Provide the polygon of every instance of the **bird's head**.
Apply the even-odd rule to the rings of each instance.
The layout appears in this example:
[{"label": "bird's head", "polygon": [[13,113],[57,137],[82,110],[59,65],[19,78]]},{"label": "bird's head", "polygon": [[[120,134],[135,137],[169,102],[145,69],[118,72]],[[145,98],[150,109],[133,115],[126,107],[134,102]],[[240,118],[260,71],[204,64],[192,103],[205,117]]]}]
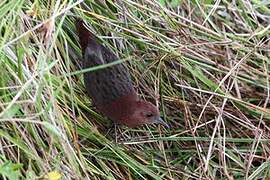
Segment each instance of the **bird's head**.
[{"label": "bird's head", "polygon": [[140,99],[134,91],[133,92],[128,94],[128,95],[120,97],[113,101],[103,105],[97,105],[98,110],[118,124],[121,124],[131,128],[138,127],[147,124],[161,124],[167,128],[169,128],[169,125],[160,118],[160,114],[158,108],[151,103]]},{"label": "bird's head", "polygon": [[167,128],[169,128],[169,125],[160,118],[160,114],[156,106],[149,102],[141,100],[139,100],[133,105],[132,112],[129,117],[129,122],[128,126],[130,127],[134,127],[146,124],[161,124]]}]

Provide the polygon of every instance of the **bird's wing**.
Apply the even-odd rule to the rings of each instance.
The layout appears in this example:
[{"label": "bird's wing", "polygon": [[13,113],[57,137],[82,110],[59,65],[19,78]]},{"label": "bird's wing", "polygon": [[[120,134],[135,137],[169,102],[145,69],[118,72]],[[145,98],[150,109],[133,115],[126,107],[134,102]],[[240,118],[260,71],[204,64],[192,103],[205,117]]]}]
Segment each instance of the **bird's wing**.
[{"label": "bird's wing", "polygon": [[[84,76],[85,85],[88,93],[92,98],[94,103],[98,105],[103,104],[114,101],[118,98],[131,93],[135,92],[132,83],[129,73],[125,65],[121,64],[117,64],[112,66],[85,73]],[[85,52],[84,59],[83,67],[86,68],[97,66],[108,63],[108,59],[104,59],[109,56],[103,55],[92,53],[87,53],[88,51]]]}]

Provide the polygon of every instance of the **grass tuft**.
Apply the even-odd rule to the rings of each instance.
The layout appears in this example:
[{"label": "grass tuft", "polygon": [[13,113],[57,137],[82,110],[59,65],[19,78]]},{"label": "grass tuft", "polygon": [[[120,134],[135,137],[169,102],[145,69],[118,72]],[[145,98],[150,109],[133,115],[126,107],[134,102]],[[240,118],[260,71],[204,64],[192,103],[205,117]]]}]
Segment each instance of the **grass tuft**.
[{"label": "grass tuft", "polygon": [[[245,1],[209,0],[199,1],[169,0],[143,1],[135,0],[113,1],[109,0],[97,1],[32,1],[2,0],[0,4],[0,63],[1,67],[0,76],[0,176],[4,179],[33,179],[51,177],[67,179],[270,179],[270,79],[270,2],[255,0]],[[127,63],[136,89],[140,96],[157,104],[165,121],[171,125],[171,129],[153,126],[130,129],[123,127],[112,127],[111,122],[96,111],[86,94],[81,73],[104,68],[125,61]],[[74,25],[75,16],[84,19],[101,41],[118,55],[121,59],[112,64],[81,70],[78,67],[82,58]]]}]

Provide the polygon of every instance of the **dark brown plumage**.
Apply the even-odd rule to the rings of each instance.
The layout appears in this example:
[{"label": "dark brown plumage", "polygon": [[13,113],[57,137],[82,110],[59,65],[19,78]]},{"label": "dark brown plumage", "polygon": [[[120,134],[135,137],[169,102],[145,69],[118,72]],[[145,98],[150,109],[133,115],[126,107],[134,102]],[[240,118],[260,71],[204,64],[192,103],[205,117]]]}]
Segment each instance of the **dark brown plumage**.
[{"label": "dark brown plumage", "polygon": [[[159,111],[153,104],[139,99],[134,89],[127,67],[123,64],[118,64],[113,66],[91,72],[84,73],[84,80],[87,92],[97,109],[116,123],[125,125],[129,127],[134,127],[145,124],[158,123],[168,126],[159,116]],[[82,50],[83,60],[83,68],[87,68],[109,63],[119,59],[113,52],[99,43],[94,35],[87,30],[82,20],[77,20],[76,26]]]}]

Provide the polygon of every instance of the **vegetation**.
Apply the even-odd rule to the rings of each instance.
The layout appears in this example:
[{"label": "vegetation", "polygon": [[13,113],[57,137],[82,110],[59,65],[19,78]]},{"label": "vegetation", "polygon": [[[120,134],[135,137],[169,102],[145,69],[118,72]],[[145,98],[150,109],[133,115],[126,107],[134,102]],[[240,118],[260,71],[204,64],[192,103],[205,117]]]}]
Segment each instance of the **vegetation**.
[{"label": "vegetation", "polygon": [[[96,1],[84,0],[74,1],[2,0],[0,4],[0,63],[1,67],[0,76],[0,175],[5,179],[35,179],[39,178],[72,179],[270,179],[270,72],[270,2],[266,0],[243,0],[235,1],[225,0],[215,1],[211,0],[193,1],[175,0],[168,1],[162,0],[157,1],[125,0],[121,1],[103,0]],[[111,122],[96,111],[86,93],[84,88],[82,71],[78,66],[81,61],[81,54],[74,25],[75,17],[83,18],[91,31],[95,33],[104,44],[109,47],[128,64],[136,89],[142,98],[146,98],[159,105],[163,119],[170,124],[171,129],[152,125],[131,129],[124,127],[114,127]],[[85,71],[93,71],[100,67],[94,67]]]}]

